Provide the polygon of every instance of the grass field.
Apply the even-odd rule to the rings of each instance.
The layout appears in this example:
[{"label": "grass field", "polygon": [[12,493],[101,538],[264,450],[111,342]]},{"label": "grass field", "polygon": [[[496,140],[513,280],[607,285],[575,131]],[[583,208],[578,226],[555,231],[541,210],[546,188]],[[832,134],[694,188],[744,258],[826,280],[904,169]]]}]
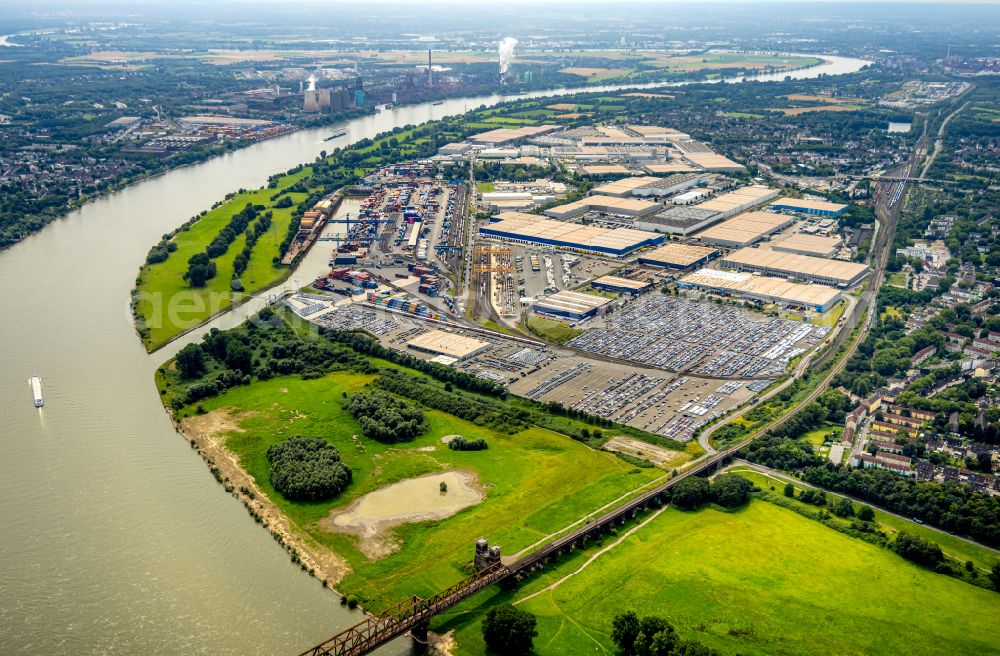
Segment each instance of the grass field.
[{"label": "grass field", "polygon": [[887,284],[898,287],[906,288],[906,284],[907,278],[906,274],[902,272],[898,272],[894,273],[890,273],[888,279]]},{"label": "grass field", "polygon": [[502,116],[492,116],[483,120],[489,123],[494,123],[501,124],[500,127],[508,126],[513,127],[522,127],[528,125],[536,125],[540,122],[537,119]]},{"label": "grass field", "polygon": [[[816,447],[820,446],[826,441],[833,439],[839,439],[844,427],[833,424],[827,423],[825,425],[807,433],[801,437],[808,439],[807,440]],[[833,438],[828,437],[832,434]]]},{"label": "grass field", "polygon": [[[892,535],[902,530],[925,538],[940,545],[945,553],[961,563],[971,560],[981,571],[990,569],[998,557],[988,549],[976,545],[957,537],[888,513],[871,505],[875,515],[875,519],[882,528]],[[739,474],[765,489],[773,485],[776,492],[781,493],[787,480],[773,477],[747,468],[734,468]],[[798,481],[791,481],[799,492],[808,488]],[[828,491],[825,493],[829,499],[839,500],[842,496]],[[830,521],[849,522],[833,516]]]},{"label": "grass field", "polygon": [[594,83],[629,75],[635,71],[631,69],[603,68],[574,67],[569,67],[559,70],[560,73],[586,78],[589,83]]},{"label": "grass field", "polygon": [[[511,554],[564,527],[623,494],[665,474],[661,469],[638,469],[607,452],[593,450],[562,435],[535,427],[513,435],[500,434],[437,411],[425,411],[430,430],[413,442],[390,447],[359,436],[359,424],[344,410],[342,392],[355,393],[372,379],[371,375],[339,373],[313,380],[285,377],[241,387],[202,403],[208,413],[218,410],[239,428],[225,433],[225,444],[262,489],[302,532],[346,558],[354,570],[337,586],[342,592],[356,594],[363,604],[377,610],[411,594],[428,595],[463,578],[477,538],[484,535]],[[373,563],[358,550],[356,538],[327,531],[317,524],[334,508],[344,506],[361,495],[403,479],[450,469],[472,471],[485,489],[486,500],[447,519],[406,525],[394,531],[400,550]],[[323,437],[340,449],[344,461],[354,470],[354,483],[334,501],[319,503],[286,502],[274,491],[268,479],[267,447],[298,434]],[[486,439],[490,449],[477,452],[450,451],[439,438],[453,434]],[[197,421],[213,420],[219,415],[209,414]]]},{"label": "grass field", "polygon": [[812,318],[811,322],[815,324],[832,328],[842,316],[847,306],[847,302],[842,300],[837,302],[833,308],[831,308],[824,313],[818,316]]},{"label": "grass field", "polygon": [[[995,618],[1000,611],[1000,595],[917,567],[888,551],[836,532],[815,521],[762,501],[756,501],[734,514],[708,509],[689,514],[670,507],[645,527],[560,586],[519,605],[539,617],[535,651],[540,656],[615,653],[609,636],[613,615],[626,610],[665,616],[684,638],[693,638],[726,654],[764,655],[787,654],[973,655],[996,652]],[[458,654],[480,654],[483,650],[479,622],[483,609],[508,598],[510,594],[490,589],[439,620],[432,630],[457,629]],[[577,570],[594,551],[569,557],[525,585],[515,596],[522,598]]]},{"label": "grass field", "polygon": [[707,53],[695,56],[677,55],[662,53],[643,60],[642,64],[665,66],[674,71],[691,72],[706,70],[747,69],[758,69],[773,68],[781,70],[811,66],[821,63],[820,59],[811,57],[797,56],[783,56],[767,54],[723,53]]},{"label": "grass field", "polygon": [[500,324],[491,320],[487,320],[483,322],[483,326],[488,329],[497,332],[504,334],[514,335],[518,335],[518,333],[510,328],[506,326]]},{"label": "grass field", "polygon": [[865,102],[861,100],[853,98],[839,98],[823,95],[790,94],[786,96],[786,99],[792,102],[809,102],[833,104],[859,104]]},{"label": "grass field", "polygon": [[537,335],[549,341],[559,344],[564,344],[584,331],[572,328],[565,323],[553,320],[536,317],[532,317],[527,320],[527,325],[530,330]]},{"label": "grass field", "polygon": [[[294,208],[273,208],[270,198],[280,189],[287,188],[311,172],[306,168],[298,173],[281,177],[277,189],[264,188],[237,194],[230,200],[209,211],[187,230],[178,232],[173,240],[177,248],[166,261],[141,267],[137,283],[136,310],[150,332],[142,340],[147,349],[152,350],[233,304],[230,293],[234,258],[244,249],[245,235],[239,236],[229,247],[226,253],[215,259],[218,274],[202,288],[192,288],[183,279],[189,258],[205,249],[236,213],[243,209],[247,203],[263,205],[273,212],[271,227],[259,239],[252,251],[251,261],[241,278],[247,295],[259,292],[280,282],[289,274],[289,269],[276,267],[272,261],[286,235]],[[304,193],[288,193],[294,203],[300,202],[308,195]]]},{"label": "grass field", "polygon": [[887,318],[897,320],[901,320],[904,318],[902,313],[898,307],[892,306],[886,306],[881,315],[880,319],[885,319]]},{"label": "grass field", "polygon": [[727,112],[722,114],[723,116],[731,118],[739,118],[760,119],[765,117],[761,114],[742,112]]}]

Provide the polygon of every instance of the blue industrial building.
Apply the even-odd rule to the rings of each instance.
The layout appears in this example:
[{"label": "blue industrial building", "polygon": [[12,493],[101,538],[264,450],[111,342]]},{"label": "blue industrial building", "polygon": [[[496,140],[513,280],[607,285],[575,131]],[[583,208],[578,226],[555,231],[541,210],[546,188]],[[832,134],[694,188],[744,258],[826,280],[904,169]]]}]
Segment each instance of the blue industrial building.
[{"label": "blue industrial building", "polygon": [[830,217],[836,217],[844,213],[848,206],[843,204],[807,199],[798,199],[785,197],[776,201],[770,205],[770,209],[779,211],[784,210],[817,216]]}]

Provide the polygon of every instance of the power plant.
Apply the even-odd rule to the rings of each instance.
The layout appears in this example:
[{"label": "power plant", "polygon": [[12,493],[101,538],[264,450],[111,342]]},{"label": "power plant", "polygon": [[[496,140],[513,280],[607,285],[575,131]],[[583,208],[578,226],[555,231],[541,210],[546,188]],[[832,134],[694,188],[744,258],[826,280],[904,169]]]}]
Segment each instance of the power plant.
[{"label": "power plant", "polygon": [[364,106],[364,93],[361,78],[357,79],[353,98],[350,90],[345,86],[317,88],[317,79],[315,75],[311,75],[307,80],[308,86],[303,92],[303,113],[336,112],[355,106]]}]

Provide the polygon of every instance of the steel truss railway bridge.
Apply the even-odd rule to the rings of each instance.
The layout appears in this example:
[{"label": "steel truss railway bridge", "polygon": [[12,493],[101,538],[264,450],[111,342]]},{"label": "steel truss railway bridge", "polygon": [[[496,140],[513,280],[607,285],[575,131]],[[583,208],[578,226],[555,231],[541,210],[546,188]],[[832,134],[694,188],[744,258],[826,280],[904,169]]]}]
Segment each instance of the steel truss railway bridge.
[{"label": "steel truss railway bridge", "polygon": [[501,562],[498,550],[494,558],[481,561],[477,544],[476,573],[427,599],[414,595],[379,614],[372,616],[302,653],[301,656],[362,656],[409,632],[417,642],[426,642],[429,619],[490,586],[505,580],[520,580],[543,568],[552,558],[568,553],[633,518],[647,509],[660,507],[667,502],[670,488],[686,478],[708,473],[718,468],[753,440],[749,438],[702,460],[697,465],[634,497],[628,501],[515,561],[506,563]]}]

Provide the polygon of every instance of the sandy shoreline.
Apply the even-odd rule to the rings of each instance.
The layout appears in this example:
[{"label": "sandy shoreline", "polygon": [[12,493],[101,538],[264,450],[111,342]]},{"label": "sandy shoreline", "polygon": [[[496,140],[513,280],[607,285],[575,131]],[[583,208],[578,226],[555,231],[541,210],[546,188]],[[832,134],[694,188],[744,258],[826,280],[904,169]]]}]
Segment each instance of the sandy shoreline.
[{"label": "sandy shoreline", "polygon": [[293,562],[298,562],[303,569],[320,580],[333,592],[340,595],[334,587],[351,569],[347,561],[323,546],[304,537],[303,532],[294,530],[289,519],[280,510],[257,486],[252,477],[241,468],[235,455],[228,451],[216,436],[221,431],[241,431],[237,423],[243,415],[231,415],[229,409],[223,408],[213,412],[188,418],[178,422],[171,412],[171,418],[177,432],[187,439],[209,466],[211,471],[228,492],[241,501],[255,520],[271,533],[274,538],[292,557]]},{"label": "sandy shoreline", "polygon": [[[239,465],[236,456],[225,447],[217,436],[222,431],[241,431],[238,425],[240,419],[251,413],[233,415],[230,407],[178,421],[170,408],[165,407],[175,429],[201,456],[225,490],[243,503],[250,515],[273,536],[276,542],[282,546],[303,569],[320,580],[331,593],[342,599],[346,596],[335,587],[352,569],[345,559],[293,529],[291,522],[280,510],[257,486],[252,478]],[[430,653],[442,656],[451,656],[455,645],[453,631],[442,635],[428,632]],[[466,472],[460,473],[470,479],[470,483],[482,499],[486,495],[473,474]],[[360,610],[367,615],[373,614],[359,605]],[[359,502],[360,498],[351,503],[351,507]]]}]

